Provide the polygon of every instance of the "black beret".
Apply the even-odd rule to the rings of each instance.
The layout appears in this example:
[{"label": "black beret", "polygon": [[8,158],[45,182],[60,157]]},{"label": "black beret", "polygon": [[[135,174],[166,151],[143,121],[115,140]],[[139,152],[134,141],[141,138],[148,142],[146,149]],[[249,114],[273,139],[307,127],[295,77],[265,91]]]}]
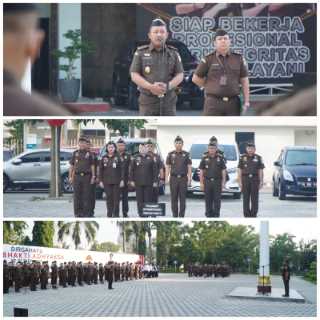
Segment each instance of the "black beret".
[{"label": "black beret", "polygon": [[183,142],[183,141],[182,137],[178,136],[177,136],[174,141],[175,142]]},{"label": "black beret", "polygon": [[149,27],[153,27],[166,26],[166,24],[162,19],[158,18],[154,19],[151,23],[151,26]]},{"label": "black beret", "polygon": [[32,3],[4,3],[3,6],[3,13],[4,15],[11,14],[19,14],[23,13],[36,12],[38,11],[37,6],[36,4]]},{"label": "black beret", "polygon": [[217,29],[215,32],[214,41],[216,38],[216,37],[220,36],[224,36],[228,34],[225,30],[221,29]]}]

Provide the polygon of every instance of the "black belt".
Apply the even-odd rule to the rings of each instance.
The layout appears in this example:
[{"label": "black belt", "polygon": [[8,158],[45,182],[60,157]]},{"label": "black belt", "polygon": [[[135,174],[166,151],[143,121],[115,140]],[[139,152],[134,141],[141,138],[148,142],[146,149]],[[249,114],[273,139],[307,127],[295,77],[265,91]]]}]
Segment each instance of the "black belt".
[{"label": "black belt", "polygon": [[241,176],[245,177],[252,178],[259,175],[255,174],[244,174]]},{"label": "black belt", "polygon": [[233,99],[238,98],[238,95],[230,97],[224,96],[222,97],[211,94],[205,94],[208,96],[213,97],[219,100],[226,102],[228,102]]},{"label": "black belt", "polygon": [[211,181],[216,181],[223,180],[220,178],[214,178],[210,177],[212,178],[206,177],[205,178],[206,180]]},{"label": "black belt", "polygon": [[181,178],[188,176],[185,174],[178,175],[176,174],[171,174],[172,177]]},{"label": "black belt", "polygon": [[74,174],[82,176],[88,175],[91,175],[91,172],[77,172]]}]

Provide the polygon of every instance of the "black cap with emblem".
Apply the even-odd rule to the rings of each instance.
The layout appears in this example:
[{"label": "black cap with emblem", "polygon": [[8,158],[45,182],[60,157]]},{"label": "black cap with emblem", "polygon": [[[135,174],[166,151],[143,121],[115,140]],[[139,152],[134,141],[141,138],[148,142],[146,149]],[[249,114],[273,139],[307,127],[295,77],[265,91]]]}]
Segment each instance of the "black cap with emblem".
[{"label": "black cap with emblem", "polygon": [[120,137],[117,142],[118,143],[120,144],[121,143],[125,144],[125,141]]},{"label": "black cap with emblem", "polygon": [[160,18],[158,18],[154,19],[151,23],[150,28],[153,27],[158,27],[163,26],[167,27],[166,23]]},{"label": "black cap with emblem", "polygon": [[153,145],[153,141],[150,139],[148,139],[145,144],[148,145]]},{"label": "black cap with emblem", "polygon": [[213,136],[209,139],[209,143],[217,143],[218,139],[214,136]]},{"label": "black cap with emblem", "polygon": [[215,31],[214,41],[215,40],[216,40],[217,37],[222,36],[228,35],[228,34],[225,30],[221,29],[215,29],[217,30],[213,30],[211,31]]},{"label": "black cap with emblem", "polygon": [[254,147],[255,149],[255,145],[254,142],[250,141],[249,140],[246,144],[246,147]]}]

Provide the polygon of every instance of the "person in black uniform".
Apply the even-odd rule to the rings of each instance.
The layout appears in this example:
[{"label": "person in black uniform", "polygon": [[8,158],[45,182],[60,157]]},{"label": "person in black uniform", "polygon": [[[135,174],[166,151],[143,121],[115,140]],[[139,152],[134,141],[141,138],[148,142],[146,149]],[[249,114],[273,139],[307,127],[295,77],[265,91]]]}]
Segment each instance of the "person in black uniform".
[{"label": "person in black uniform", "polygon": [[205,198],[206,208],[205,215],[208,217],[220,217],[221,198],[221,194],[226,182],[226,166],[223,158],[218,152],[218,148],[216,144],[210,143],[208,146],[208,151],[207,155],[203,157],[201,161],[199,166],[200,172],[200,183],[201,189],[205,194]]},{"label": "person in black uniform", "polygon": [[291,274],[291,270],[289,265],[289,261],[286,259],[283,264],[283,265],[281,269],[282,277],[285,289],[285,295],[284,293],[283,297],[289,297],[289,283]]},{"label": "person in black uniform", "polygon": [[140,217],[143,212],[143,207],[145,203],[152,203],[152,193],[153,187],[157,187],[157,171],[156,158],[147,153],[146,145],[142,142],[139,146],[139,153],[132,157],[132,161],[130,167],[130,182],[132,186],[136,188],[136,197],[137,201],[138,213]]},{"label": "person in black uniform", "polygon": [[[185,215],[186,204],[187,188],[191,184],[192,166],[192,161],[189,153],[183,150],[183,139],[179,136],[177,136],[174,141],[175,146],[175,150],[169,153],[166,160],[166,181],[169,181],[170,185],[171,197],[171,204],[172,212],[174,217],[184,217]],[[178,201],[180,202],[180,208],[179,210]]]},{"label": "person in black uniform", "polygon": [[120,188],[124,186],[123,177],[122,162],[120,157],[116,150],[116,146],[114,142],[109,142],[106,146],[107,153],[101,158],[99,166],[99,172],[100,178],[99,178],[101,186],[105,189],[107,200],[106,198],[107,206],[107,217],[119,217]]},{"label": "person in black uniform", "polygon": [[263,170],[265,166],[263,162],[262,157],[255,153],[256,149],[254,143],[248,142],[246,148],[246,153],[240,156],[238,167],[238,178],[239,184],[243,194],[243,211],[245,217],[256,217],[258,212],[259,190],[263,185]]},{"label": "person in black uniform", "polygon": [[128,189],[129,169],[131,160],[131,156],[130,155],[126,150],[126,145],[125,141],[121,138],[117,141],[117,149],[122,163],[123,177],[123,185],[120,189],[121,200],[122,204],[122,211],[123,217],[128,217],[129,206],[128,199]]}]

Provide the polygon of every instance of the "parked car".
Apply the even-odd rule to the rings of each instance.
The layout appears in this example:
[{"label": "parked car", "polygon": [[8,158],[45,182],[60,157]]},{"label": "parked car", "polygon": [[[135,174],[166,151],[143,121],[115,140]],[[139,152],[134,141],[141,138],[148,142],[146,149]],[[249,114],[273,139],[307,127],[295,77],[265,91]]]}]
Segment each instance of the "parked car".
[{"label": "parked car", "polygon": [[[4,161],[3,176],[3,191],[6,191],[10,188],[23,188],[21,189],[30,188],[47,188],[50,186],[51,166],[51,157],[49,149],[39,149],[25,152],[5,162]],[[68,178],[69,162],[72,156],[72,150],[62,149],[60,155],[61,179],[62,188],[63,192],[72,192],[73,189],[69,182]]]},{"label": "parked car", "polygon": [[304,196],[308,196],[315,197],[317,194],[317,155],[316,148],[312,147],[295,146],[293,147],[285,147],[281,152],[278,158],[274,163],[275,168],[273,175],[273,196],[277,197],[281,200],[286,200],[287,195]]},{"label": "parked car", "polygon": [[[143,142],[145,142],[150,139],[148,138],[126,138],[128,139],[124,139],[124,140],[126,144],[126,151],[131,155],[138,153],[139,149],[139,144]],[[100,199],[104,196],[103,195],[104,190],[99,186],[97,186],[96,191],[96,198]],[[106,153],[106,146],[105,146],[100,149],[100,151],[97,159],[101,159]],[[161,159],[163,159],[161,155],[160,149],[158,144],[155,141],[155,152],[160,155]],[[159,194],[162,195],[165,193],[165,187],[164,185],[160,187],[159,188]],[[134,192],[135,194],[135,189],[131,186],[129,186],[129,191],[132,196]],[[113,140],[115,142],[119,139],[117,138]]]},{"label": "parked car", "polygon": [[[136,85],[131,81],[129,69],[133,58],[134,53],[137,47],[148,44],[148,41],[138,41],[128,47],[121,50],[121,55],[116,58],[114,63],[114,67],[112,87],[112,94],[116,105],[128,105],[129,109],[138,110],[138,102],[139,92]],[[168,44],[177,48],[181,57],[184,69],[184,80],[178,87],[176,90],[178,97],[177,107],[188,102],[192,109],[202,109],[204,100],[203,91],[196,86],[192,81],[192,77],[198,63],[196,57],[192,55],[187,46],[182,42],[175,40],[167,41]]]},{"label": "parked car", "polygon": [[[233,199],[240,199],[241,195],[241,191],[237,179],[237,167],[239,159],[239,154],[238,147],[236,143],[222,143],[218,146],[220,150],[224,151],[224,154],[227,161],[226,165],[227,167],[228,180],[225,188],[222,192],[223,195],[233,195]],[[208,144],[207,142],[193,143],[189,151],[192,161],[192,177],[191,186],[188,187],[188,194],[199,195],[205,194],[200,189],[200,173],[199,166],[203,155],[207,150]]]}]

